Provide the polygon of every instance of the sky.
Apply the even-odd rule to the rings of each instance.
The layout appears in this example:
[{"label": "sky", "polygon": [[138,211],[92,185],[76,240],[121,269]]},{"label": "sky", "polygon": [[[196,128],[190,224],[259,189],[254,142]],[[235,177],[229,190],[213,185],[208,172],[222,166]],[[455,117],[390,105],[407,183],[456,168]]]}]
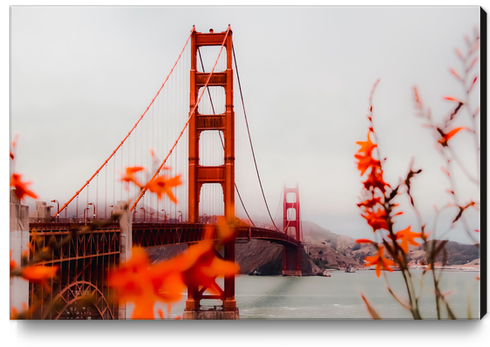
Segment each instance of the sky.
[{"label": "sky", "polygon": [[[450,201],[449,182],[440,169],[444,162],[436,149],[433,135],[415,115],[413,87],[418,86],[423,101],[431,108],[434,119],[440,120],[455,107],[442,96],[463,97],[462,87],[448,69],[461,70],[461,64],[454,52],[455,47],[465,48],[464,35],[472,36],[479,23],[479,7],[328,7],[71,7],[15,7],[11,9],[10,133],[20,133],[16,166],[43,202],[58,199],[62,204],[77,191],[115,148],[147,107],[170,70],[194,25],[199,32],[222,31],[231,26],[246,110],[259,171],[271,213],[280,220],[283,184],[299,185],[302,218],[333,232],[357,238],[372,237],[372,232],[357,208],[362,184],[355,162],[356,142],[367,140],[369,96],[375,82],[380,80],[373,98],[375,127],[382,156],[386,157],[385,180],[394,186],[406,175],[411,160],[424,171],[412,182],[415,200],[429,229],[434,225],[434,204],[440,209]],[[254,171],[251,155],[243,144],[248,142],[243,125],[237,131],[243,150],[237,154],[237,181],[252,219],[267,221],[267,215]],[[452,142],[469,171],[476,172],[475,150],[469,134],[461,132]],[[461,202],[480,201],[479,187],[471,184],[457,168],[454,173]],[[398,199],[404,212],[396,221],[396,228],[419,227],[405,195]],[[454,209],[440,216],[436,234],[442,234],[455,214]],[[449,239],[471,243],[460,226],[448,234]],[[479,213],[469,210],[467,217],[472,229],[479,229]],[[237,119],[242,116],[238,87],[235,81],[235,107]],[[477,83],[472,98],[473,105],[479,104],[479,87]],[[462,114],[458,125],[465,126],[468,114]]]}]

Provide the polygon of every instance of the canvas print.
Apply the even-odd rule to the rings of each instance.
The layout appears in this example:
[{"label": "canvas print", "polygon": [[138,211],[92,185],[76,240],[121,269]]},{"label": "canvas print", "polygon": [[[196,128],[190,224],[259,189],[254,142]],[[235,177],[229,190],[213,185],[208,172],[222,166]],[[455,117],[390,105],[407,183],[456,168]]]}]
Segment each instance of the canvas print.
[{"label": "canvas print", "polygon": [[479,319],[486,313],[485,224],[481,218],[484,171],[481,148],[486,106],[484,87],[486,13],[478,6],[434,7],[74,7],[12,6],[10,12],[10,319],[15,320],[226,320],[289,319],[360,320],[383,319],[426,320]]}]

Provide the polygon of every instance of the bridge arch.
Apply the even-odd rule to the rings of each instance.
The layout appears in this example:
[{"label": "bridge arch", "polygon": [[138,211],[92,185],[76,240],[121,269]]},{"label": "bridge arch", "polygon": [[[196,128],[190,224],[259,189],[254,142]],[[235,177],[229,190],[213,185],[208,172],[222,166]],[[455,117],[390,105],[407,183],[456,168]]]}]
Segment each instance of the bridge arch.
[{"label": "bridge arch", "polygon": [[[109,319],[113,319],[117,318],[111,310],[108,301],[103,292],[92,283],[85,281],[77,281],[72,283],[57,294],[53,301],[53,303],[60,301],[64,302],[61,309],[56,309],[56,312],[53,318],[54,320],[65,319],[83,319],[89,317],[94,318],[98,316],[101,320]],[[86,303],[85,310],[80,310],[75,304],[85,298],[85,295],[92,293],[96,297]],[[48,310],[43,317],[44,320],[50,312]],[[95,317],[92,313],[96,313]]]}]

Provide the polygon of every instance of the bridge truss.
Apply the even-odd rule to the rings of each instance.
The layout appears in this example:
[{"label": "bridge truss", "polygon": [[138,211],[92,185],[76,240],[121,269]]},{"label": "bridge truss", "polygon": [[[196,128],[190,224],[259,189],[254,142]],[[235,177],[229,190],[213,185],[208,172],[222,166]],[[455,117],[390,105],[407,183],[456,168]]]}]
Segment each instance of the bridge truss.
[{"label": "bridge truss", "polygon": [[107,271],[119,265],[120,249],[120,230],[118,224],[110,224],[97,230],[88,230],[84,232],[83,225],[64,223],[31,223],[30,259],[34,258],[38,253],[46,250],[51,243],[59,245],[52,250],[51,257],[45,261],[45,266],[60,266],[57,274],[48,287],[41,284],[29,283],[29,306],[35,308],[32,319],[118,319],[118,303],[111,299],[114,293],[106,284]]}]

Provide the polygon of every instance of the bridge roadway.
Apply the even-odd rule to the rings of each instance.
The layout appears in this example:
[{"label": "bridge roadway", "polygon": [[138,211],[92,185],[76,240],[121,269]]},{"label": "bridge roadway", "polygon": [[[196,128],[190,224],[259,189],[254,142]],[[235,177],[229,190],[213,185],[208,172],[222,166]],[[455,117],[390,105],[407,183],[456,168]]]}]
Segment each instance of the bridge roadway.
[{"label": "bridge roadway", "polygon": [[[170,223],[132,223],[132,246],[153,247],[184,243],[195,243],[203,239],[204,235],[203,231],[208,224],[215,228],[215,239],[217,236],[217,226],[210,224]],[[281,232],[264,228],[249,226],[238,226],[236,232],[236,241],[241,243],[253,239],[265,240],[289,246],[297,247],[300,243],[296,239]],[[86,225],[85,223],[61,223],[51,222],[49,223],[30,223],[30,230],[36,229],[38,237],[49,239],[52,235],[58,238],[71,233]],[[103,233],[120,234],[120,227],[118,223],[108,223],[101,227],[91,231],[95,236]]]}]

